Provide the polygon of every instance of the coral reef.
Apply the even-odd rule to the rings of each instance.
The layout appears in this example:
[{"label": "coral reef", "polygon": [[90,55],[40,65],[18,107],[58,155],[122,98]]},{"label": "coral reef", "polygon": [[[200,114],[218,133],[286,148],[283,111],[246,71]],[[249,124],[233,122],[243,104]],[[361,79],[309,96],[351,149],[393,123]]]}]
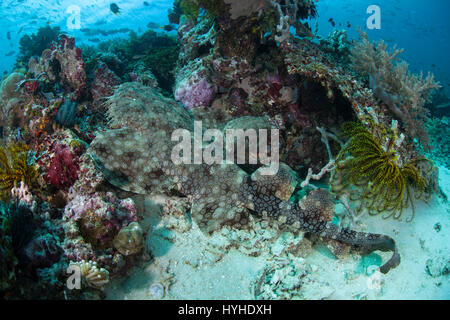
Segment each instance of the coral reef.
[{"label": "coral reef", "polygon": [[20,181],[20,186],[18,187],[16,186],[11,189],[11,193],[13,201],[15,200],[16,201],[23,202],[29,206],[33,206],[34,201],[33,196],[23,181]]},{"label": "coral reef", "polygon": [[9,210],[5,203],[1,202],[0,205],[0,267],[0,292],[9,289],[12,285],[15,279],[15,269],[18,262],[14,254],[13,246],[12,241],[11,231],[9,219],[10,219]]},{"label": "coral reef", "polygon": [[91,65],[97,65],[98,62],[103,63],[118,76],[123,79],[124,78],[128,80],[127,75],[135,69],[140,64],[144,65],[156,78],[162,90],[167,96],[171,93],[175,78],[173,71],[175,68],[178,56],[179,46],[176,40],[169,36],[163,34],[159,34],[151,30],[149,30],[139,36],[135,32],[131,31],[128,39],[121,39],[100,43],[96,53],[92,52],[88,58]]},{"label": "coral reef", "polygon": [[106,269],[102,268],[98,268],[96,262],[81,260],[83,261],[77,262],[71,262],[70,265],[79,267],[81,272],[83,287],[89,287],[100,288],[109,282],[109,273]]},{"label": "coral reef", "polygon": [[62,251],[60,246],[61,230],[54,221],[41,217],[41,207],[36,212],[32,212],[30,208],[25,202],[14,201],[9,204],[0,203],[0,221],[2,222],[0,230],[1,235],[0,250],[2,264],[2,271],[0,281],[0,293],[3,298],[12,298],[40,299],[62,297],[62,290],[63,284],[59,281],[64,275],[64,268],[59,268],[58,272],[50,272],[54,267],[64,265],[64,260],[61,256]]},{"label": "coral reef", "polygon": [[66,91],[72,93],[74,100],[81,99],[86,93],[86,83],[87,79],[84,67],[84,62],[82,58],[82,53],[80,48],[76,47],[74,38],[64,35],[60,35],[58,38],[58,42],[53,42],[51,47],[43,51],[35,70],[43,72],[46,79],[52,83],[59,82],[63,85]]},{"label": "coral reef", "polygon": [[58,109],[55,119],[61,125],[65,127],[72,127],[79,122],[79,120],[76,114],[78,109],[78,106],[76,102],[68,100],[66,100]]},{"label": "coral reef", "polygon": [[[102,165],[106,171],[114,172],[115,176],[109,176],[110,182],[125,190],[143,194],[155,192],[161,190],[161,181],[172,180],[179,192],[192,199],[191,215],[201,229],[211,233],[226,225],[231,225],[238,228],[245,228],[249,221],[247,208],[251,210],[258,216],[278,221],[287,226],[305,230],[369,250],[394,250],[394,255],[382,268],[383,273],[400,263],[393,239],[386,236],[360,233],[340,228],[332,223],[320,219],[314,206],[321,205],[320,201],[312,202],[312,207],[303,208],[291,202],[285,202],[274,196],[278,186],[266,184],[264,180],[251,181],[246,173],[233,164],[223,165],[189,165],[175,164],[170,161],[170,152],[174,145],[164,139],[167,130],[180,128],[173,125],[177,123],[189,128],[188,119],[181,113],[173,113],[170,119],[164,117],[165,112],[154,112],[171,106],[170,100],[166,99],[159,104],[147,104],[137,109],[134,118],[127,116],[128,110],[112,103],[110,107],[116,118],[110,123],[114,129],[99,134],[89,147],[89,151]],[[116,94],[121,94],[128,87],[118,88]],[[153,95],[149,91],[147,96]],[[150,87],[144,90],[151,91]]]},{"label": "coral reef", "polygon": [[64,218],[71,224],[75,224],[78,229],[85,240],[95,248],[112,248],[113,241],[121,229],[130,223],[136,221],[136,209],[133,203],[128,204],[127,200],[118,200],[111,192],[102,197],[99,193],[88,196],[78,195],[67,204],[64,210],[65,212]]},{"label": "coral reef", "polygon": [[38,29],[36,34],[22,36],[19,41],[20,47],[20,52],[17,58],[16,62],[16,66],[20,65],[20,62],[27,63],[31,57],[36,56],[40,56],[44,50],[50,47],[52,43],[52,41],[56,41],[58,37],[60,32],[60,28],[58,26],[54,27],[46,26]]},{"label": "coral reef", "polygon": [[91,94],[94,102],[100,101],[98,102],[103,103],[102,99],[106,98],[112,94],[114,90],[114,87],[120,84],[120,78],[113,72],[108,68],[106,64],[100,64],[100,67],[95,71],[94,80],[91,86]]},{"label": "coral reef", "polygon": [[423,106],[431,100],[433,93],[441,86],[434,80],[434,76],[430,73],[424,79],[423,74],[415,75],[408,71],[408,64],[403,61],[396,62],[399,54],[403,52],[395,47],[389,52],[386,43],[382,40],[374,44],[369,41],[367,35],[360,31],[361,41],[356,43],[351,50],[351,60],[352,68],[363,76],[369,78],[369,84],[375,96],[383,102],[388,108],[392,115],[401,120],[410,139],[416,139],[422,144],[424,148],[429,148],[429,139],[427,131],[424,128],[424,124],[428,117],[429,110]]},{"label": "coral reef", "polygon": [[0,97],[3,103],[3,104],[7,104],[9,100],[13,98],[17,98],[21,96],[20,92],[16,90],[19,83],[24,79],[24,75],[21,73],[17,72],[13,72],[6,78],[1,82],[0,91]]},{"label": "coral reef", "polygon": [[450,122],[450,118],[446,117],[441,118],[443,119],[435,118],[431,118],[427,123],[427,129],[429,132],[430,140],[430,144],[432,148],[429,152],[430,156],[434,159],[435,162],[441,163],[448,168],[450,168],[450,143],[449,139],[450,135],[450,130],[449,126]]},{"label": "coral reef", "polygon": [[55,237],[50,234],[46,234],[33,239],[24,247],[23,252],[24,260],[33,268],[46,268],[50,267],[59,260],[62,250],[58,243],[59,242]]},{"label": "coral reef", "polygon": [[204,107],[209,105],[214,97],[215,89],[206,79],[201,77],[197,72],[189,78],[180,83],[177,83],[177,88],[175,91],[175,97],[177,101],[181,101],[186,108],[191,109],[195,107]]},{"label": "coral reef", "polygon": [[350,62],[350,56],[351,44],[347,36],[347,30],[343,29],[341,30],[335,30],[330,33],[326,39],[320,39],[320,44],[323,49],[327,52],[331,53],[334,58],[341,62],[346,64]]},{"label": "coral reef", "polygon": [[66,189],[70,187],[78,178],[78,174],[79,166],[78,160],[72,152],[71,148],[58,143],[53,146],[51,150],[54,155],[50,162],[46,175],[44,177],[45,181],[50,184],[59,189]]},{"label": "coral reef", "polygon": [[[447,119],[428,119],[426,106],[439,86],[432,76],[415,75],[408,71],[406,63],[397,61],[400,50],[389,51],[385,42],[371,43],[363,32],[360,42],[350,43],[344,30],[334,30],[326,39],[315,35],[305,19],[316,16],[316,0],[175,0],[169,22],[179,24],[175,38],[170,31],[174,25],[164,26],[162,33],[149,30],[139,35],[131,30],[128,38],[103,41],[96,47],[77,47],[73,38],[49,27],[21,39],[20,68],[5,76],[0,87],[1,112],[0,183],[1,199],[11,203],[0,203],[0,296],[6,298],[76,299],[101,297],[112,279],[125,276],[132,267],[149,260],[151,250],[160,253],[163,248],[153,247],[145,237],[160,232],[164,240],[175,243],[179,234],[194,232],[210,241],[200,257],[181,256],[194,269],[205,263],[214,264],[233,248],[248,256],[267,255],[273,258],[261,271],[252,288],[256,299],[283,299],[304,298],[303,291],[312,281],[314,269],[303,259],[319,245],[326,246],[337,259],[377,250],[393,252],[391,258],[382,264],[379,257],[380,273],[387,273],[401,262],[396,243],[390,236],[370,233],[371,226],[357,224],[345,229],[345,215],[352,215],[355,208],[398,218],[418,198],[427,198],[438,191],[437,169],[424,155],[448,165],[448,145],[442,132],[447,132]],[[245,163],[184,164],[171,161],[180,143],[171,138],[175,130],[184,129],[183,141],[194,142],[194,121],[202,121],[204,129],[214,129],[227,139],[230,129],[278,130],[279,139],[271,138],[266,149],[279,154],[278,171],[273,177],[264,175],[266,167],[258,158],[258,150],[249,139],[245,141]],[[146,294],[154,298],[170,297],[170,278],[155,280]],[[427,262],[425,268],[432,278],[447,274],[448,260],[440,258]],[[67,290],[67,267],[80,268],[83,290]],[[215,141],[211,138],[182,158],[188,161],[210,150]],[[147,215],[148,199],[156,201],[157,222]],[[432,134],[428,143],[425,121]],[[182,237],[187,251],[193,245]],[[112,30],[99,32],[103,35],[114,34]],[[427,150],[429,143],[437,149]]]},{"label": "coral reef", "polygon": [[7,200],[10,198],[12,189],[20,183],[23,182],[28,186],[32,186],[37,178],[37,171],[35,165],[29,163],[28,154],[29,148],[23,143],[11,143],[4,147],[0,147],[0,181],[1,179],[0,188],[2,199]]},{"label": "coral reef", "polygon": [[127,256],[138,252],[142,250],[144,243],[143,231],[140,225],[136,222],[132,222],[127,226],[121,229],[114,239],[113,243],[115,248],[121,253]]}]

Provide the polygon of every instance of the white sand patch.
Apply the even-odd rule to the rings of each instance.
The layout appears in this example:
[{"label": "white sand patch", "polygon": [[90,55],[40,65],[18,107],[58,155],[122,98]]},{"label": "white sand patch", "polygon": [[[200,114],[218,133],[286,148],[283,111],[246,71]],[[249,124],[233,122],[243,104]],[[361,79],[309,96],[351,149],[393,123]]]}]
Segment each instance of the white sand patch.
[{"label": "white sand patch", "polygon": [[[396,241],[401,257],[400,265],[385,275],[377,273],[371,274],[370,264],[377,265],[389,259],[391,253],[376,252],[364,257],[353,253],[340,260],[333,257],[324,247],[316,246],[304,261],[305,270],[301,280],[301,288],[292,289],[291,299],[450,299],[450,275],[430,276],[426,270],[427,260],[441,258],[444,262],[450,260],[450,207],[442,197],[435,196],[429,203],[417,202],[415,219],[409,223],[405,222],[411,213],[410,209],[403,213],[403,221],[389,219],[385,220],[380,217],[363,217],[359,228],[364,231],[389,235]],[[107,299],[153,299],[148,290],[153,283],[161,283],[165,289],[164,299],[254,299],[255,284],[261,277],[261,272],[274,265],[272,252],[279,251],[274,245],[270,250],[270,245],[257,257],[247,255],[228,245],[226,237],[219,234],[212,237],[203,234],[194,224],[190,230],[180,233],[174,230],[165,229],[157,211],[153,210],[150,219],[151,228],[148,239],[148,247],[156,258],[143,267],[134,269],[129,277],[121,281],[113,281],[107,290]],[[450,172],[440,167],[440,186],[443,192],[450,196]],[[296,265],[303,259],[291,256],[288,260]],[[283,261],[275,273],[277,277],[283,273]],[[288,283],[280,280],[278,286]]]}]

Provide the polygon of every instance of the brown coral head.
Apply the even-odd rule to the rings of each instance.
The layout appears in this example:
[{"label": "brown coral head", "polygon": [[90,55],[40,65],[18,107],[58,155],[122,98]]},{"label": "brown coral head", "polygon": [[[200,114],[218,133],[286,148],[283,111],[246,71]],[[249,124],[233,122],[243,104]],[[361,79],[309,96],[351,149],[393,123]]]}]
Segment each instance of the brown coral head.
[{"label": "brown coral head", "polygon": [[115,248],[123,255],[130,255],[135,254],[142,250],[144,246],[144,238],[143,231],[140,225],[136,222],[132,222],[126,227],[122,228],[118,234],[115,238],[113,243]]}]

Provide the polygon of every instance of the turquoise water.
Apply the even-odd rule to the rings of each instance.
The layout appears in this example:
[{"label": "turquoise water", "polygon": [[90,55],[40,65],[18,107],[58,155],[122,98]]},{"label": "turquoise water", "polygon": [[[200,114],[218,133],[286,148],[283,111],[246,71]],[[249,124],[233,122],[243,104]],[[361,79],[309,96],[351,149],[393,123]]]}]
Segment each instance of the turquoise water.
[{"label": "turquoise water", "polygon": [[[13,65],[19,49],[19,38],[25,34],[35,33],[39,27],[47,25],[60,27],[62,31],[67,31],[76,37],[79,43],[94,44],[88,40],[98,38],[102,40],[118,37],[127,37],[127,32],[109,36],[87,36],[79,30],[68,30],[67,21],[72,15],[66,12],[70,5],[77,5],[80,9],[80,18],[81,28],[101,29],[105,31],[126,28],[139,33],[146,31],[149,22],[162,26],[168,24],[167,12],[172,6],[172,1],[157,0],[147,1],[148,5],[144,5],[142,1],[125,1],[117,2],[120,7],[121,14],[117,15],[112,14],[109,8],[111,1],[43,1],[25,1],[12,0],[2,2],[2,9],[0,15],[4,30],[0,38],[1,61],[0,70],[11,71]],[[448,92],[450,83],[450,66],[446,54],[449,50],[450,27],[446,16],[450,5],[445,1],[438,0],[427,2],[416,0],[401,0],[391,1],[387,0],[376,2],[382,9],[382,30],[369,30],[369,35],[372,40],[384,39],[391,45],[397,44],[399,48],[406,48],[402,57],[410,63],[412,69],[417,72],[424,71],[432,71],[438,78]],[[366,9],[373,2],[362,0],[335,1],[329,0],[321,0],[318,4],[319,17],[313,20],[319,23],[319,35],[326,36],[334,27],[328,22],[328,18],[334,18],[338,28],[348,29],[350,38],[357,37],[356,26],[364,26],[367,18]],[[6,32],[10,33],[11,39],[7,38]],[[14,54],[5,56],[13,50]],[[352,26],[347,28],[347,22]],[[156,31],[162,32],[158,27]]]}]

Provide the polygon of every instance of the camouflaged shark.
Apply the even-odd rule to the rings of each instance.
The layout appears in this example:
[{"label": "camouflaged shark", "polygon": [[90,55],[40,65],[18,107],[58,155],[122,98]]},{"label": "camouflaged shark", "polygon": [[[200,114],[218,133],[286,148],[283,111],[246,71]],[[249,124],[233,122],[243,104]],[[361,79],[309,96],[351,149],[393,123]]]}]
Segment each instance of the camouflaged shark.
[{"label": "camouflaged shark", "polygon": [[105,175],[112,184],[124,190],[140,194],[165,194],[177,192],[187,197],[191,204],[191,217],[204,232],[211,233],[226,225],[244,228],[249,224],[249,215],[277,223],[280,230],[292,228],[342,242],[364,252],[371,252],[377,250],[394,252],[392,256],[379,270],[385,274],[400,263],[400,257],[394,240],[386,235],[359,232],[339,227],[330,221],[334,213],[334,201],[330,193],[323,189],[314,190],[298,203],[292,203],[289,199],[295,187],[296,182],[287,165],[281,163],[277,174],[273,176],[262,175],[259,168],[250,175],[235,164],[183,164],[175,165],[171,160],[171,152],[177,141],[171,141],[171,133],[175,130],[181,128],[193,130],[193,119],[191,114],[176,102],[163,96],[154,90],[137,83],[126,83],[119,86],[106,102],[111,129],[98,134],[91,144],[88,151],[101,167]]}]

